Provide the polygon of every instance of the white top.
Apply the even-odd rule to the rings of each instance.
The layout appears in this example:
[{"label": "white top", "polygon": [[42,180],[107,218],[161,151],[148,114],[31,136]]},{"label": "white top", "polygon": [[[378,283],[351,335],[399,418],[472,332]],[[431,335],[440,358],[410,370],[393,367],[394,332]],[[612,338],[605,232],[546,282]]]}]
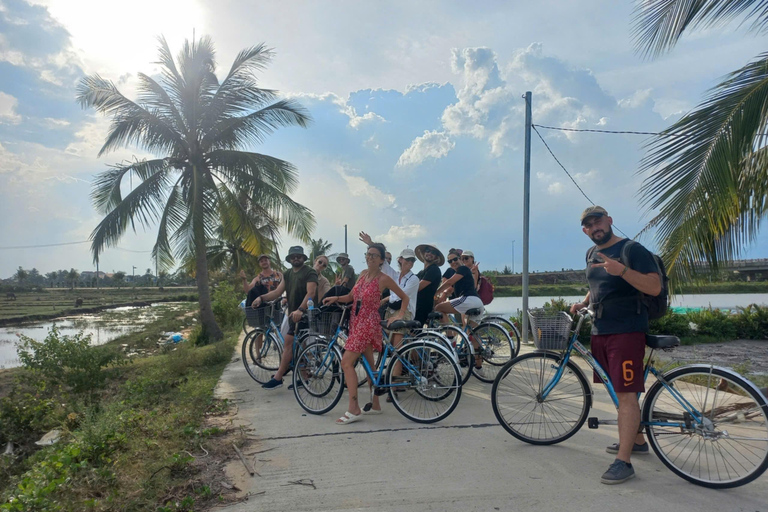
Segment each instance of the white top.
[{"label": "white top", "polygon": [[[405,293],[409,299],[408,311],[415,315],[416,306],[419,283],[418,277],[410,271],[401,277],[400,272],[394,269],[385,261],[381,268],[382,272],[389,276],[398,283],[398,285]],[[390,304],[398,301],[401,299],[394,293],[390,292],[389,300]]]}]

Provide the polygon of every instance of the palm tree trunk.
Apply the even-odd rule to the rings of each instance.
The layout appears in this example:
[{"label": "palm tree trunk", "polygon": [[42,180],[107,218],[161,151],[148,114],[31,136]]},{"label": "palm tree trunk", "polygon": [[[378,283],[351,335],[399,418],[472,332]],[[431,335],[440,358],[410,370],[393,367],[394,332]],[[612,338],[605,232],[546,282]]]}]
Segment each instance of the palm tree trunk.
[{"label": "palm tree trunk", "polygon": [[[204,335],[214,342],[223,339],[223,333],[216,321],[212,308],[208,276],[207,254],[202,209],[202,186],[197,186],[194,192],[195,201],[193,214],[194,218],[193,222],[196,271],[196,279],[199,297],[200,317]],[[199,180],[198,170],[194,169],[193,173],[196,179]]]}]

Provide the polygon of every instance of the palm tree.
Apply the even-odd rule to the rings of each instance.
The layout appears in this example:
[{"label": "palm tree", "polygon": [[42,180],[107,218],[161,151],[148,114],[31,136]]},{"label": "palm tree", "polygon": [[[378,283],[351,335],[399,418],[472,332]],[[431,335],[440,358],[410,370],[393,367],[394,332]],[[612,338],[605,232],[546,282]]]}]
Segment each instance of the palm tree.
[{"label": "palm tree", "polygon": [[310,254],[309,261],[315,262],[313,261],[317,256],[324,255],[328,254],[328,253],[332,247],[332,243],[319,237],[317,240],[313,239],[310,240]]},{"label": "palm tree", "polygon": [[[648,143],[649,152],[642,162],[640,172],[647,174],[640,192],[644,206],[659,212],[644,229],[657,227],[656,238],[673,282],[684,282],[702,274],[701,262],[707,262],[711,272],[716,272],[722,264],[737,257],[745,246],[756,239],[760,222],[764,220],[768,208],[768,53],[762,53],[749,63],[724,78],[696,108]],[[751,31],[763,33],[768,26],[768,2],[756,0],[646,0],[638,3],[635,14],[635,31],[637,49],[644,55],[654,57],[670,50],[685,32],[722,24],[735,18],[751,23]]]},{"label": "palm tree", "polygon": [[14,275],[18,282],[20,286],[27,277],[28,277],[29,273],[20,266],[19,266],[15,274]]},{"label": "palm tree", "polygon": [[[209,37],[197,41],[186,41],[175,62],[165,40],[160,38],[159,61],[163,69],[158,80],[139,73],[139,102],[131,101],[121,94],[112,82],[95,75],[84,78],[78,87],[78,99],[82,107],[92,107],[113,118],[109,133],[99,155],[126,145],[135,145],[160,157],[116,165],[96,177],[92,194],[94,205],[106,216],[91,235],[94,259],[107,247],[116,244],[124,233],[138,221],[143,227],[158,222],[158,234],[152,255],[163,269],[169,268],[176,259],[194,254],[201,320],[205,335],[219,340],[224,335],[213,317],[209,287],[206,247],[220,221],[242,239],[247,250],[257,245],[257,227],[249,222],[248,209],[242,207],[240,197],[250,198],[249,206],[302,239],[308,239],[315,222],[310,211],[288,197],[298,184],[296,168],[290,163],[264,154],[242,151],[243,147],[261,142],[277,128],[295,125],[306,127],[310,120],[308,113],[298,104],[290,100],[276,100],[276,92],[258,87],[255,74],[266,66],[273,54],[263,44],[241,51],[223,80],[217,79],[214,47]],[[123,198],[121,183],[130,173],[142,181]]]},{"label": "palm tree", "polygon": [[58,274],[56,271],[52,271],[45,274],[46,278],[48,279],[50,283],[50,287],[53,288],[58,276]]},{"label": "palm tree", "polygon": [[71,285],[71,289],[74,290],[76,281],[78,280],[80,276],[79,272],[75,269],[71,268],[69,272],[67,272],[67,278]]}]

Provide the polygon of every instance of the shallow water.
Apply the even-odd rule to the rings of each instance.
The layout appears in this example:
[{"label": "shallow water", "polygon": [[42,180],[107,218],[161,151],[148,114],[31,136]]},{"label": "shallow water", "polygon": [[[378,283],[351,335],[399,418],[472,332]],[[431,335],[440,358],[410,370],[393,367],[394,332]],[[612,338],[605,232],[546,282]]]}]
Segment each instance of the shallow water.
[{"label": "shallow water", "polygon": [[91,344],[95,346],[104,344],[126,334],[139,331],[146,325],[168,310],[182,309],[185,303],[154,303],[149,306],[139,307],[124,307],[106,310],[96,313],[64,317],[53,320],[0,328],[0,368],[7,368],[21,366],[15,349],[20,335],[26,336],[41,342],[47,335],[51,326],[56,325],[62,335],[74,335],[82,331],[85,335],[91,335]]}]

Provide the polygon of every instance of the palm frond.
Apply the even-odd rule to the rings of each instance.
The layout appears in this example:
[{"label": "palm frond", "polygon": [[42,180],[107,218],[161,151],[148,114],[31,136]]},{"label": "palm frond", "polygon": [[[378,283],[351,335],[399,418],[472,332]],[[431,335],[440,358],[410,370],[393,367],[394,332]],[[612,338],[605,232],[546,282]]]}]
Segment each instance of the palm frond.
[{"label": "palm frond", "polygon": [[253,179],[264,182],[284,193],[293,193],[298,185],[298,173],[296,168],[289,162],[263,154],[249,152],[229,150],[216,150],[208,153],[209,165],[225,174],[232,169],[250,174]]},{"label": "palm frond", "polygon": [[683,136],[675,137],[656,136],[648,144],[649,154],[642,160],[640,172],[648,174],[640,190],[643,204],[650,210],[658,208],[656,237],[672,277],[684,279],[696,275],[698,263],[706,261],[713,268],[736,257],[744,245],[754,241],[760,221],[766,216],[765,195],[768,178],[765,147],[768,139],[764,134],[768,120],[768,52],[730,75],[720,84],[711,90],[706,100],[690,113],[666,130]]},{"label": "palm frond", "polygon": [[174,252],[169,239],[169,234],[174,233],[180,228],[188,214],[188,210],[185,205],[182,199],[182,194],[177,182],[177,184],[173,186],[166,202],[158,227],[158,235],[152,251],[152,257],[158,262],[160,269],[168,269],[172,267],[175,261],[173,256]]},{"label": "palm frond", "polygon": [[211,150],[220,149],[233,149],[247,145],[254,145],[263,143],[266,137],[281,127],[295,126],[307,127],[311,121],[309,113],[299,104],[292,100],[282,100],[244,116],[223,119],[210,129],[205,135],[201,143],[203,147]]},{"label": "palm frond", "polygon": [[155,172],[141,183],[112,209],[105,216],[91,234],[90,238],[92,242],[91,248],[95,261],[104,248],[115,245],[130,226],[135,230],[136,221],[146,228],[159,218],[164,204],[165,194],[170,181],[167,172]]},{"label": "palm frond", "polygon": [[637,0],[633,15],[634,28],[632,32],[637,50],[645,57],[655,57],[671,49],[678,41],[685,31],[725,24],[739,17],[743,17],[743,23],[752,20],[750,30],[763,33],[768,25],[768,1],[764,0]]},{"label": "palm frond", "polygon": [[134,172],[142,180],[146,180],[157,173],[169,171],[166,159],[148,160],[135,161],[128,164],[112,166],[108,170],[98,174],[93,181],[91,196],[93,204],[97,210],[102,213],[106,213],[116,208],[122,200],[122,194],[121,189],[122,181],[127,173]]}]

